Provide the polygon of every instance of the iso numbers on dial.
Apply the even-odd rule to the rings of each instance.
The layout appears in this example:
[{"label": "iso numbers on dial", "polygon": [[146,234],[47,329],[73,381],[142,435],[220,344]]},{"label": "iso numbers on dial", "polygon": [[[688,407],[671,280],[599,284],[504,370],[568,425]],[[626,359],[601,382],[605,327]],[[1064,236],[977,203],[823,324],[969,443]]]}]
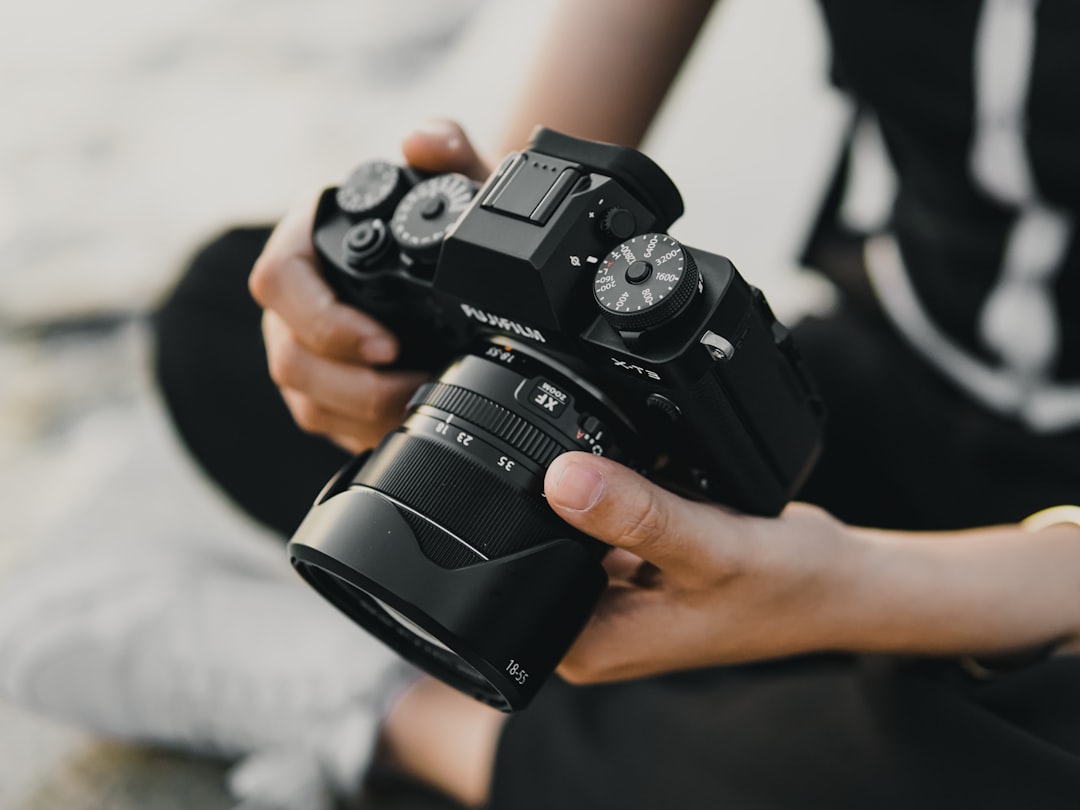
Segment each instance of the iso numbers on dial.
[{"label": "iso numbers on dial", "polygon": [[511,679],[515,680],[519,685],[524,685],[528,678],[528,673],[522,668],[518,662],[511,658],[506,668],[506,672],[510,675]]},{"label": "iso numbers on dial", "polygon": [[[682,277],[685,265],[685,259],[681,247],[667,235],[652,233],[636,237],[622,244],[608,256],[603,265],[606,272],[598,273],[593,285],[598,302],[606,308],[618,312],[629,312],[652,306],[671,292]],[[646,262],[650,267],[644,284],[630,283],[622,277],[628,270],[639,262]]]}]

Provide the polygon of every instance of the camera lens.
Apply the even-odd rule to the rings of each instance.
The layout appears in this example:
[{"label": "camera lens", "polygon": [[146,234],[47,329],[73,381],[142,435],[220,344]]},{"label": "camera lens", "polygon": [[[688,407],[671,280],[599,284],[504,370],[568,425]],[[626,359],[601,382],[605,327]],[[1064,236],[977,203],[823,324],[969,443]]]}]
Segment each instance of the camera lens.
[{"label": "camera lens", "polygon": [[599,562],[607,548],[561,522],[543,499],[543,478],[548,465],[563,452],[580,449],[636,465],[640,439],[611,402],[567,367],[520,345],[502,341],[484,344],[452,363],[439,377],[416,392],[403,424],[367,457],[354,462],[330,484],[289,545],[294,566],[330,601],[405,657],[455,687],[506,712],[524,706],[561,659],[587,619],[607,581]]}]

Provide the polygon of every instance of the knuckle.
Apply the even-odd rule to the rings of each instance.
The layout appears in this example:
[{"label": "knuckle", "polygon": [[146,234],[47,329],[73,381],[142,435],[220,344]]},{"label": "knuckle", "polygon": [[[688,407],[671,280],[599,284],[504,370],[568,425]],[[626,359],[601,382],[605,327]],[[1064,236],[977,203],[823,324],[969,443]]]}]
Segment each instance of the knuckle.
[{"label": "knuckle", "polygon": [[287,338],[276,341],[267,351],[269,373],[272,380],[280,387],[299,388],[303,386],[305,378],[303,371],[304,364],[300,347],[292,338]]},{"label": "knuckle", "polygon": [[259,304],[265,306],[274,299],[278,286],[280,271],[280,265],[271,254],[264,252],[257,259],[248,278],[248,286],[250,294]]},{"label": "knuckle", "polygon": [[371,449],[377,444],[377,440],[363,433],[359,433],[351,435],[336,435],[331,438],[337,445],[354,454],[359,454]]},{"label": "knuckle", "polygon": [[657,538],[665,536],[668,526],[668,511],[651,489],[646,489],[634,499],[634,507],[624,520],[621,531],[622,547],[631,550],[648,544]]},{"label": "knuckle", "polygon": [[396,415],[397,406],[390,381],[386,377],[371,369],[365,368],[361,388],[363,393],[361,410],[365,419],[370,422],[385,422]]},{"label": "knuckle", "polygon": [[564,661],[560,666],[558,671],[561,678],[570,684],[578,686],[589,685],[597,682],[598,678],[587,664],[577,661]]},{"label": "knuckle", "polygon": [[325,355],[334,355],[349,342],[349,334],[337,322],[334,318],[330,317],[327,311],[333,301],[328,299],[326,303],[318,308],[322,311],[311,321],[308,332],[308,337],[314,350]]},{"label": "knuckle", "polygon": [[369,396],[364,396],[356,400],[354,412],[356,420],[361,424],[369,428],[378,421],[377,408],[375,404]]},{"label": "knuckle", "polygon": [[323,433],[325,428],[322,410],[310,398],[302,397],[294,397],[290,404],[290,410],[297,425],[306,432],[315,433]]},{"label": "knuckle", "polygon": [[371,421],[377,414],[377,394],[374,379],[377,375],[368,367],[358,366],[349,369],[350,378],[347,385],[349,412],[355,419],[362,423]]},{"label": "knuckle", "polygon": [[562,679],[573,685],[590,685],[602,683],[617,679],[618,675],[618,666],[608,661],[594,649],[590,654],[569,655],[559,664],[558,673]]}]

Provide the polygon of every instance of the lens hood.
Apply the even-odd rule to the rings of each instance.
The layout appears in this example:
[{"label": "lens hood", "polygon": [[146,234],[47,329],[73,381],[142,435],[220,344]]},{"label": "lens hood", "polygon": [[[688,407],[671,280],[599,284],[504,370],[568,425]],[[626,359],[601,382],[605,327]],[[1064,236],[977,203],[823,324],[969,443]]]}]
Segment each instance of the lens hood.
[{"label": "lens hood", "polygon": [[557,665],[591,613],[608,580],[595,552],[569,529],[565,538],[555,538],[516,554],[455,569],[441,567],[424,555],[414,526],[417,516],[382,493],[350,483],[364,457],[351,464],[328,486],[288,545],[293,565],[301,575],[340,610],[403,656],[461,691],[504,711],[516,711],[527,705]]}]

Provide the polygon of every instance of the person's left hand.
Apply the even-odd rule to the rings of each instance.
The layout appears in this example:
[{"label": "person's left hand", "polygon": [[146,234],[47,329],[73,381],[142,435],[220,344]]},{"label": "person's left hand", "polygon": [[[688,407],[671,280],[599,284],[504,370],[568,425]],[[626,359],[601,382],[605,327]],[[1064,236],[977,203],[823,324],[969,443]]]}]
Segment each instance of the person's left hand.
[{"label": "person's left hand", "polygon": [[580,530],[615,547],[604,560],[611,582],[596,611],[560,666],[559,673],[570,682],[583,683],[626,679],[690,668],[749,661],[830,648],[843,638],[848,596],[857,590],[854,573],[859,545],[840,522],[818,508],[793,502],[777,519],[746,516],[715,505],[685,500],[645,480],[623,465],[584,453],[568,453],[555,460],[548,471],[545,490],[548,502],[562,518]]}]

